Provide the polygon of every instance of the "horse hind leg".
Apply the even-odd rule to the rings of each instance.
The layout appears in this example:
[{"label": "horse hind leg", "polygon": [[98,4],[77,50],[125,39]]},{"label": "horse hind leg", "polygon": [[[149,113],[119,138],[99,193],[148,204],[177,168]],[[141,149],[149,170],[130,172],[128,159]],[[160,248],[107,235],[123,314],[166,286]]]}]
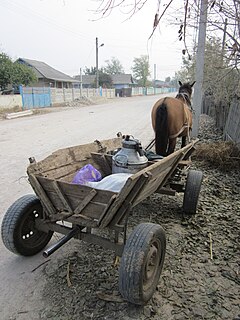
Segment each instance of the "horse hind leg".
[{"label": "horse hind leg", "polygon": [[155,143],[156,153],[160,155],[165,156],[167,155],[167,149],[169,137],[168,132],[168,117],[167,108],[165,103],[162,104],[162,105],[158,107],[156,114],[155,135]]},{"label": "horse hind leg", "polygon": [[169,139],[168,149],[167,151],[167,155],[168,155],[174,152],[176,145],[177,138],[173,138],[175,139]]},{"label": "horse hind leg", "polygon": [[187,130],[182,137],[181,149],[182,148],[184,147],[191,142],[191,135],[190,137],[191,128],[187,128]]},{"label": "horse hind leg", "polygon": [[185,147],[187,142],[187,138],[188,137],[184,136],[182,138],[181,148]]}]

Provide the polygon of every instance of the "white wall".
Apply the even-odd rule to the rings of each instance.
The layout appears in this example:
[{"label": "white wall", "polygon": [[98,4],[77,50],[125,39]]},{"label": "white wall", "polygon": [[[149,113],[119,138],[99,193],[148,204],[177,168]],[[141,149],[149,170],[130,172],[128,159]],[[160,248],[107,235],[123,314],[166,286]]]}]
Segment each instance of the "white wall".
[{"label": "white wall", "polygon": [[[80,94],[80,89],[64,89],[66,88],[61,89],[51,88],[51,101],[53,105],[56,104],[65,102],[72,101],[75,99],[82,97],[80,96],[85,96],[90,98],[94,96],[98,96],[100,94],[97,94],[96,89],[92,88],[86,89],[82,89],[82,94]],[[115,89],[102,89],[102,96],[108,98],[114,98],[115,96]]]},{"label": "white wall", "polygon": [[17,106],[21,108],[22,108],[22,99],[21,95],[0,95],[0,108],[12,108]]},{"label": "white wall", "polygon": [[[62,89],[55,88],[51,88],[51,101],[52,105],[59,104],[65,102],[72,101],[83,96],[91,98],[92,97],[99,96],[99,92],[93,88],[86,89],[82,89],[82,93],[80,95],[80,89],[70,89],[60,88]],[[22,100],[21,95],[0,95],[0,108],[12,108],[16,106],[22,107]],[[108,99],[115,98],[115,89],[102,89],[102,96],[108,98]],[[132,88],[132,96],[139,95],[144,95],[146,90],[145,88]],[[155,91],[156,94],[161,93],[166,93],[170,90],[166,88],[156,88]],[[154,88],[147,88],[147,94],[154,94]]]}]

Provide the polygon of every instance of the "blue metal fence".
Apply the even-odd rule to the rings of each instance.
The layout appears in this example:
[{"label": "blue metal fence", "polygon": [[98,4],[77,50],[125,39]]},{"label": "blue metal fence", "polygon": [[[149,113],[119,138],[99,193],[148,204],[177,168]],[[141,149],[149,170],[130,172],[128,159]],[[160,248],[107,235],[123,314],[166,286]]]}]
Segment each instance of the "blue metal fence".
[{"label": "blue metal fence", "polygon": [[20,86],[20,93],[22,97],[23,110],[24,109],[31,109],[36,108],[47,107],[51,106],[51,95],[50,88],[39,87],[24,87]]},{"label": "blue metal fence", "polygon": [[132,90],[132,96],[141,95],[148,95],[161,94],[165,94],[178,91],[176,88],[172,87],[171,88],[167,87],[162,88],[146,87],[133,87]]}]

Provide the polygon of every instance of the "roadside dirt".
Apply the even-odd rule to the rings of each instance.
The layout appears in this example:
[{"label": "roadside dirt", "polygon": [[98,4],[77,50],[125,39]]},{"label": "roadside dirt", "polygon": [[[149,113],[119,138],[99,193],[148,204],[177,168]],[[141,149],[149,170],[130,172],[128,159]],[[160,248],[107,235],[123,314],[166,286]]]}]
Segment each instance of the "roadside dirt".
[{"label": "roadside dirt", "polygon": [[[36,108],[30,109],[33,111],[33,115],[39,115],[48,113],[53,112],[61,112],[65,110],[69,110],[74,108],[78,108],[91,105],[101,104],[105,104],[113,101],[116,98],[110,99],[108,99],[104,97],[97,97],[99,96],[91,97],[87,97],[83,96],[82,98],[76,99],[73,101],[71,101],[63,103],[55,104],[55,105],[51,107]],[[15,107],[9,108],[1,108],[0,106],[0,120],[5,120],[8,114],[17,113],[19,112],[19,118],[22,110],[23,111],[22,107],[16,106]]]},{"label": "roadside dirt", "polygon": [[[40,319],[73,320],[78,319],[120,320],[141,319],[182,320],[189,319],[240,320],[240,281],[239,277],[240,267],[239,263],[240,211],[240,170],[221,171],[205,162],[193,158],[193,169],[202,170],[204,175],[197,214],[193,216],[184,215],[181,208],[183,199],[182,194],[172,198],[167,196],[153,195],[134,208],[129,220],[128,234],[137,225],[142,222],[151,222],[160,224],[166,230],[167,240],[167,249],[164,267],[157,290],[150,302],[144,307],[135,306],[122,300],[118,290],[118,267],[114,265],[114,254],[99,247],[78,241],[72,241],[68,249],[61,258],[57,259],[53,257],[41,267],[43,276],[46,280],[46,284],[43,290],[43,301],[46,307],[39,312]],[[202,115],[200,130],[200,141],[210,143],[221,139],[221,133],[216,130],[211,119]],[[210,248],[212,244],[212,258]]]}]

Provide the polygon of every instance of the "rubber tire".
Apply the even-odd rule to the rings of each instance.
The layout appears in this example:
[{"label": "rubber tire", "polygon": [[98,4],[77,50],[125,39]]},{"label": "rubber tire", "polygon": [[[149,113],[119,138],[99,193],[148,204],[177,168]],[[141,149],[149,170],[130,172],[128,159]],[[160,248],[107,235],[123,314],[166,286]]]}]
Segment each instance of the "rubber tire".
[{"label": "rubber tire", "polygon": [[202,181],[203,179],[203,175],[202,171],[193,170],[189,170],[185,187],[183,203],[183,211],[188,214],[194,214],[196,213],[199,196],[201,188]]},{"label": "rubber tire", "polygon": [[[34,255],[39,252],[47,245],[51,238],[53,233],[54,232],[50,231],[48,233],[35,229],[34,228],[34,222],[36,219],[35,214],[37,213],[40,219],[43,215],[43,209],[39,199],[34,195],[29,194],[22,197],[17,200],[9,207],[4,216],[1,227],[1,232],[2,240],[6,248],[13,253],[25,256],[30,256]],[[23,240],[23,236],[27,229],[31,230],[33,234],[28,233],[28,238]],[[28,225],[31,224],[31,227]]]},{"label": "rubber tire", "polygon": [[[133,231],[130,235],[126,243],[121,260],[119,271],[119,290],[124,299],[134,304],[143,305],[147,303],[152,297],[158,284],[164,261],[166,249],[166,238],[164,229],[160,225],[151,223],[140,223]],[[151,247],[151,245],[155,240],[160,244],[159,253],[159,257],[158,266],[154,270],[153,276],[147,288],[144,282],[145,269],[147,260]]]}]

